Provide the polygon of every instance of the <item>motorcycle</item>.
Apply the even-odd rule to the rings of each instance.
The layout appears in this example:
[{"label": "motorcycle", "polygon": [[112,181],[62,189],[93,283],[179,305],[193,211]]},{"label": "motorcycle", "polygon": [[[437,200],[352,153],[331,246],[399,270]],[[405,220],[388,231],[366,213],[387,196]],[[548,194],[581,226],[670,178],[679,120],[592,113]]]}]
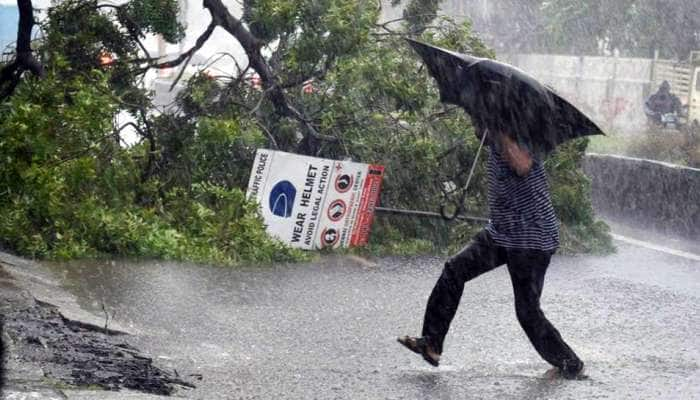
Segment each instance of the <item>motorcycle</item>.
[{"label": "motorcycle", "polygon": [[684,106],[680,113],[675,111],[666,113],[661,113],[650,110],[649,108],[645,106],[645,113],[650,127],[660,127],[664,129],[678,130],[686,124],[687,114],[687,106]]},{"label": "motorcycle", "polygon": [[677,129],[679,125],[679,116],[674,112],[672,113],[666,113],[661,115],[660,117],[660,121],[663,128]]}]

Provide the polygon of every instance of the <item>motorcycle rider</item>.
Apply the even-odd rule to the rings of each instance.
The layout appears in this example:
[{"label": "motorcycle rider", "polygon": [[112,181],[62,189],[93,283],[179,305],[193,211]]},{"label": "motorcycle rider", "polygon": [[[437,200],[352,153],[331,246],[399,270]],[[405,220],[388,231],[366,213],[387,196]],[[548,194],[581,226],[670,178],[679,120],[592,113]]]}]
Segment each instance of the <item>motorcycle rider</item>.
[{"label": "motorcycle rider", "polygon": [[663,81],[656,93],[652,94],[645,103],[645,111],[648,117],[658,124],[662,124],[662,115],[672,113],[680,114],[682,107],[680,99],[670,92],[671,87],[668,81]]}]

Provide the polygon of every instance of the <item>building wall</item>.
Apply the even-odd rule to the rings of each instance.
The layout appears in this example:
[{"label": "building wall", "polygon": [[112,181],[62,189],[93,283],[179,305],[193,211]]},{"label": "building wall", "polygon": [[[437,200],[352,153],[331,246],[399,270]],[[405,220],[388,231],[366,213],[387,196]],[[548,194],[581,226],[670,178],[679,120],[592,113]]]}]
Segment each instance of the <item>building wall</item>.
[{"label": "building wall", "polygon": [[[635,134],[646,130],[646,117],[644,113],[644,101],[657,88],[652,86],[652,59],[609,57],[587,57],[539,54],[499,54],[498,58],[519,67],[545,83],[552,87],[564,97],[583,110],[603,128],[610,132],[629,134]],[[512,1],[498,0],[444,0],[441,4],[441,13],[457,19],[468,18],[474,22],[475,29],[488,43],[493,39],[488,32],[497,16],[509,15],[517,13]],[[393,8],[389,7],[390,0],[383,0],[384,9],[383,20],[401,17],[401,6]]]},{"label": "building wall", "polygon": [[517,54],[515,55],[504,55],[501,59],[522,69],[553,88],[564,97],[583,110],[602,127],[610,132],[634,134],[643,131],[647,125],[643,107],[645,100],[656,88],[651,87],[652,59],[590,56],[586,57],[531,54]]}]

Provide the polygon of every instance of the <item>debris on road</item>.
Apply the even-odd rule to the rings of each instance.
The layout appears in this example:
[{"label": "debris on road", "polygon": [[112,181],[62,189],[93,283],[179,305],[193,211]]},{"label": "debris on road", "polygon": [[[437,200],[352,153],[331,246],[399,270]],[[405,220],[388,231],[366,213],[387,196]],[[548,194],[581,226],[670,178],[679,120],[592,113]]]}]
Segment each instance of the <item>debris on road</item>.
[{"label": "debris on road", "polygon": [[99,388],[112,391],[127,389],[153,394],[170,395],[179,387],[195,388],[194,385],[181,379],[176,375],[165,371],[155,366],[152,359],[141,354],[138,350],[127,343],[125,334],[95,326],[70,320],[61,315],[57,307],[34,299],[26,293],[19,294],[23,301],[17,301],[18,291],[13,295],[6,296],[13,290],[3,291],[0,301],[4,322],[4,337],[7,341],[8,365],[19,364],[41,371],[44,381],[59,386]]}]

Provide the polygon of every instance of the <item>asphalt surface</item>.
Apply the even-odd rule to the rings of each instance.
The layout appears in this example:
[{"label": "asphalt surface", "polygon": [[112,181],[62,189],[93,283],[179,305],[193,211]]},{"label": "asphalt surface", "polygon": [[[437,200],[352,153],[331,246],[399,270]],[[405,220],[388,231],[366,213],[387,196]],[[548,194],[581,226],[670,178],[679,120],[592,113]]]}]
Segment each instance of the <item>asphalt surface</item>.
[{"label": "asphalt surface", "polygon": [[179,391],[180,397],[200,399],[700,399],[700,265],[698,261],[618,242],[618,254],[602,257],[555,257],[548,272],[542,302],[546,314],[586,363],[590,380],[549,382],[541,376],[550,367],[534,352],[515,319],[508,273],[503,267],[469,282],[446,343],[441,366],[435,369],[394,341],[398,335],[419,333],[426,299],[441,270],[441,258],[391,258],[368,261],[350,257],[329,257],[315,263],[232,269],[159,262],[103,262],[50,265],[47,273],[77,299],[79,306],[97,316],[103,315],[102,303],[120,327],[133,333],[132,344],[154,357],[161,367],[176,369],[180,375],[201,374],[197,389]]}]

